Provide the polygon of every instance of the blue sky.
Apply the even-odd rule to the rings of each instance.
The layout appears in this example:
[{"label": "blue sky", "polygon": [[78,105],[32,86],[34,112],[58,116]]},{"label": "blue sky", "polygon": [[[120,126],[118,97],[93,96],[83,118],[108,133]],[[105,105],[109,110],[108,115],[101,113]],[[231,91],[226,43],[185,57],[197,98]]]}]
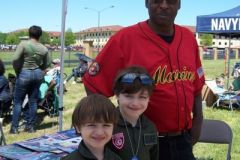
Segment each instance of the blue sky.
[{"label": "blue sky", "polygon": [[[68,6],[66,21],[66,29],[71,28],[73,32],[76,32],[91,27],[97,26],[97,13],[92,10],[86,10],[85,7],[92,8],[96,10],[101,10],[112,5],[116,7],[104,10],[100,15],[100,26],[111,25],[116,25],[127,26],[149,18],[144,4],[146,0],[68,0]],[[27,28],[32,25],[40,25],[44,31],[61,31],[62,7],[62,0],[1,0],[0,19],[0,32],[8,32],[23,28]],[[196,25],[196,16],[217,13],[233,8],[239,5],[239,0],[182,0],[181,8],[176,19],[176,23],[183,25]]]}]

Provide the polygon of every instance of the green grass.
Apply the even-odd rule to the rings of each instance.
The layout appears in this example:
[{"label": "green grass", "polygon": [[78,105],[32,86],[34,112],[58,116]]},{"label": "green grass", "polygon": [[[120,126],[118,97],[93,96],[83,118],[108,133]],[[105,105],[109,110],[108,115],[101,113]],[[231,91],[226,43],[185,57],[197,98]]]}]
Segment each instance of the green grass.
[{"label": "green grass", "polygon": [[[239,122],[240,111],[238,110],[231,111],[224,109],[214,109],[210,107],[205,107],[203,108],[204,118],[209,119],[223,120],[224,121],[229,124],[232,129],[233,133],[233,143],[231,155],[232,155],[232,160],[239,160],[240,158],[240,137],[238,136],[240,131],[240,127]],[[194,147],[194,155],[202,160],[222,160],[226,159],[227,149],[227,145],[212,144],[202,143],[197,143]],[[227,73],[227,67],[225,70],[225,66],[229,65],[223,60],[204,60],[203,62],[202,60],[203,68],[205,73],[206,79],[213,79],[223,73]],[[230,73],[231,73],[233,66],[234,62],[238,61],[236,60],[230,60]],[[229,84],[232,80],[232,77],[230,75],[229,82]],[[227,82],[227,77],[225,77],[225,86]]]},{"label": "green grass", "polygon": [[[233,137],[232,156],[232,160],[239,160],[240,158],[240,147],[239,149],[240,142],[240,138],[238,137],[240,129],[239,120],[240,112],[237,110],[231,111],[223,109],[213,109],[209,107],[205,107],[207,108],[204,108],[204,118],[209,119],[223,120],[231,126],[233,133]],[[203,158],[207,160],[207,159],[218,160],[224,160],[226,156],[227,152],[227,145],[212,144],[202,143],[197,143],[194,147],[194,152],[195,156]]]},{"label": "green grass", "polygon": [[[229,124],[233,131],[233,136],[232,156],[232,160],[240,160],[240,135],[239,137],[240,129],[240,111],[237,110],[231,111],[224,109],[213,109],[209,107],[204,107],[203,110],[204,114],[204,118],[222,120]],[[10,122],[5,120],[4,127],[4,131],[8,144],[15,142],[40,136],[45,134],[49,134],[58,131],[58,126],[57,124],[58,120],[56,117],[52,118],[45,116],[40,116],[38,123],[37,132],[33,134],[22,132],[18,135],[12,135],[8,134],[10,126]],[[85,95],[84,89],[82,84],[72,84],[71,81],[66,85],[68,92],[64,94],[64,98],[63,101],[64,105],[63,120],[63,129],[69,129],[71,125],[71,115],[76,103]],[[219,145],[198,143],[194,147],[194,152],[195,156],[202,160],[224,160],[226,156],[227,145]],[[209,60],[205,60],[201,63],[203,63],[203,67],[206,75],[206,79],[213,79],[221,74],[225,72],[225,60],[215,60],[217,61]],[[65,64],[64,72],[69,74],[71,71],[71,67],[69,67]],[[10,66],[7,67],[7,72],[13,72]],[[9,55],[2,59],[2,54],[0,53],[2,60],[9,59]],[[230,60],[230,66],[232,67],[235,60]],[[39,115],[41,115],[41,110],[39,110]],[[54,53],[54,56],[57,55],[57,53]],[[230,67],[230,71],[233,69]]]},{"label": "green grass", "polygon": [[[207,79],[212,79],[218,76],[223,73],[227,72],[228,69],[227,68],[228,63],[223,60],[204,60],[202,63],[206,78]],[[235,62],[240,62],[240,60],[230,60],[230,75],[232,70],[232,69]],[[226,65],[226,69],[225,67]]]}]

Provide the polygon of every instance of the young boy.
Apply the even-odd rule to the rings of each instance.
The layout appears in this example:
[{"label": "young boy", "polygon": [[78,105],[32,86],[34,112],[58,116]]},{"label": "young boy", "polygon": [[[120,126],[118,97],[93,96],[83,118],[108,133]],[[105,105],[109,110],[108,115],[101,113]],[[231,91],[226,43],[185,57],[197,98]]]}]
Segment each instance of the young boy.
[{"label": "young boy", "polygon": [[152,93],[154,86],[153,80],[152,79],[144,68],[136,66],[132,66],[125,69],[119,73],[115,79],[114,85],[113,89],[116,96],[119,107],[117,112],[120,113],[120,118],[113,132],[112,140],[109,144],[112,150],[120,156],[124,160],[158,160],[158,143],[157,130],[152,122],[148,118],[143,115],[144,112],[147,108],[150,96]]},{"label": "young boy", "polygon": [[118,115],[114,106],[112,102],[107,98],[98,94],[94,94],[89,96],[82,99],[77,105],[73,113],[72,118],[72,123],[77,133],[81,135],[82,139],[77,150],[62,158],[62,160],[121,160],[117,155],[104,145],[112,138],[113,127],[115,123],[116,123],[118,119]]}]

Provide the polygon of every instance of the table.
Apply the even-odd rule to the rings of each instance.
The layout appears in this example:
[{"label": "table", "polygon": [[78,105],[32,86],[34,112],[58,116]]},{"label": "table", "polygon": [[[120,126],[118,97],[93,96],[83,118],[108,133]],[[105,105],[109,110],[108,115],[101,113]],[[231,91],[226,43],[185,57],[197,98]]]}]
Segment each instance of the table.
[{"label": "table", "polygon": [[81,140],[81,136],[80,138],[76,133],[74,129],[69,129],[71,130],[67,130],[53,134],[41,136],[42,137],[27,140],[0,147],[0,160],[6,160],[10,159],[19,160],[58,160],[62,157],[70,153],[75,150],[78,146]]}]

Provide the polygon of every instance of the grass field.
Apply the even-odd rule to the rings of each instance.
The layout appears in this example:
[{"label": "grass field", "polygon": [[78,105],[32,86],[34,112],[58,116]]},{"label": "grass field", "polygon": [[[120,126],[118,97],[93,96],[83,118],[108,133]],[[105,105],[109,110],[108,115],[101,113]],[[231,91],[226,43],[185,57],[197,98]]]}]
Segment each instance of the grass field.
[{"label": "grass field", "polygon": [[[234,136],[233,140],[232,153],[232,160],[240,160],[240,136],[239,138],[240,128],[239,122],[240,112],[237,110],[231,111],[223,109],[213,109],[210,107],[204,107],[203,110],[204,114],[204,118],[213,119],[223,120],[230,125],[233,131],[233,136]],[[8,133],[10,128],[10,120],[5,118],[4,125],[4,131],[8,144],[26,139],[37,137],[46,134],[53,133],[58,131],[58,118],[56,117],[51,118],[48,116],[43,116],[42,112],[40,109],[38,113],[39,117],[38,122],[37,132],[33,134],[22,132],[18,135],[11,135]],[[71,115],[77,101],[81,99],[85,94],[84,89],[82,84],[72,84],[71,81],[66,85],[68,92],[64,94],[64,98],[63,101],[64,105],[63,120],[63,129],[69,129],[71,125]],[[194,146],[194,152],[195,156],[202,160],[224,160],[226,156],[227,145],[223,145],[203,144],[198,143],[198,144]],[[213,79],[220,74],[225,72],[225,64],[224,60],[215,60],[217,61],[209,60],[205,60],[201,63],[203,63],[203,67],[206,75],[206,79]],[[8,53],[0,53],[0,57],[4,60],[6,59],[10,60],[9,56],[12,54]],[[67,63],[65,66],[64,72],[68,74],[71,72],[72,64],[69,68]],[[11,66],[7,66],[7,73],[12,72]],[[231,60],[230,66],[232,66],[235,61]],[[54,57],[58,55],[57,53],[52,54]]]}]

